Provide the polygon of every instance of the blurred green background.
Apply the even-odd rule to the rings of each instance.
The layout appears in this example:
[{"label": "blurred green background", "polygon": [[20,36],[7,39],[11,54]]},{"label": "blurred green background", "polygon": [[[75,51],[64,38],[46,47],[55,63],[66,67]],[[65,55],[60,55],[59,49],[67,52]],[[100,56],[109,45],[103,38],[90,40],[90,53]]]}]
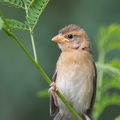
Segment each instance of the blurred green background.
[{"label": "blurred green background", "polygon": [[[43,79],[40,74],[25,55],[13,39],[11,39],[2,32],[4,31],[0,31],[0,120],[43,120],[41,119],[47,120],[51,120],[54,118],[49,115],[49,98],[40,98],[37,96],[37,92],[44,89],[48,87],[48,85]],[[34,33],[35,40],[38,56],[39,61],[41,65],[50,78],[51,78],[54,72],[55,65],[59,55],[60,51],[57,46],[57,44],[51,41],[51,38],[55,36],[61,28],[67,25],[72,24],[77,24],[87,32],[91,40],[92,44],[92,48],[96,61],[97,59],[97,49],[96,45],[95,36],[97,32],[101,25],[109,25],[113,23],[117,23],[120,24],[120,0],[70,0],[51,0],[46,8],[42,14],[36,27]],[[25,14],[22,9],[15,9],[6,5],[0,4],[0,9],[6,18],[11,19],[13,18],[21,21],[21,22],[25,20],[24,16]],[[28,31],[15,31],[15,32],[28,51],[32,54],[31,43]],[[105,110],[101,117],[101,120],[106,120],[106,115],[108,120],[113,120],[118,114],[120,109],[116,106],[111,106]],[[107,57],[115,57],[111,53],[111,55]]]}]

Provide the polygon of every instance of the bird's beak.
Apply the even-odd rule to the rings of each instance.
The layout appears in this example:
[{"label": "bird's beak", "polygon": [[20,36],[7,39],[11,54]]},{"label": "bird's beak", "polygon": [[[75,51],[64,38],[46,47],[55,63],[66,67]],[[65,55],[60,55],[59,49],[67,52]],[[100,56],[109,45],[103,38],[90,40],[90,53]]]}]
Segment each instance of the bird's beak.
[{"label": "bird's beak", "polygon": [[65,38],[60,34],[56,35],[56,36],[52,38],[52,41],[59,43],[62,43],[69,42],[69,40]]}]

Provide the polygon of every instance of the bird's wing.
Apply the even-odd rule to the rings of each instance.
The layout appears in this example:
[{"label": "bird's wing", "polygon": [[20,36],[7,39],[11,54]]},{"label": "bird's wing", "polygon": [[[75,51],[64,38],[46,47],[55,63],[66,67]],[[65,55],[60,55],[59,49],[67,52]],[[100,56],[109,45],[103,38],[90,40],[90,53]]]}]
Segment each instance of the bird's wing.
[{"label": "bird's wing", "polygon": [[86,113],[89,117],[90,115],[91,114],[94,103],[96,95],[96,90],[97,76],[97,72],[96,67],[94,61],[93,64],[95,71],[95,75],[93,77],[93,95],[91,101],[90,107],[87,111]]},{"label": "bird's wing", "polygon": [[[51,93],[50,95],[50,115],[53,115],[57,112],[58,108],[55,104],[54,101],[54,99]],[[56,70],[54,74],[53,73],[52,81],[55,82],[56,82],[57,72]]]}]

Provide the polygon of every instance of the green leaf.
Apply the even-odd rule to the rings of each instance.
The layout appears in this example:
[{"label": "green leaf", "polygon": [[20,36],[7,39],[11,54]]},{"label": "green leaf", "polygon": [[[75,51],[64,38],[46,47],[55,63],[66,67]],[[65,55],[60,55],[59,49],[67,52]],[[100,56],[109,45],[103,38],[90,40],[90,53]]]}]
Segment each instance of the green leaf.
[{"label": "green leaf", "polygon": [[4,2],[7,3],[13,7],[16,7],[25,9],[25,7],[23,5],[23,1],[21,0],[1,0],[0,2]]},{"label": "green leaf", "polygon": [[30,5],[31,1],[32,0],[23,0],[25,6],[28,7]]},{"label": "green leaf", "polygon": [[27,10],[28,12],[26,14],[26,20],[28,21],[25,22],[27,26],[28,25],[32,30],[32,32],[34,28],[37,23],[40,16],[47,4],[48,4],[49,0],[35,0],[31,2],[30,2],[29,6]]},{"label": "green leaf", "polygon": [[36,19],[35,17],[28,16],[30,17],[26,17],[27,22],[31,24],[35,24],[33,23],[37,20]]},{"label": "green leaf", "polygon": [[32,16],[36,17],[37,15],[36,11],[35,13],[31,8],[29,8],[28,17],[30,13],[31,17]]},{"label": "green leaf", "polygon": [[[18,29],[25,30],[29,30],[25,24],[21,22],[14,19],[6,19],[7,24],[9,25],[11,29]],[[5,25],[5,27],[6,27],[6,26]]]},{"label": "green leaf", "polygon": [[110,52],[110,51],[115,49],[120,50],[120,25],[114,24],[113,24],[109,26],[108,27],[104,26],[101,27],[97,35],[97,39],[99,43],[98,46],[99,50],[104,49],[104,50],[106,53]]}]

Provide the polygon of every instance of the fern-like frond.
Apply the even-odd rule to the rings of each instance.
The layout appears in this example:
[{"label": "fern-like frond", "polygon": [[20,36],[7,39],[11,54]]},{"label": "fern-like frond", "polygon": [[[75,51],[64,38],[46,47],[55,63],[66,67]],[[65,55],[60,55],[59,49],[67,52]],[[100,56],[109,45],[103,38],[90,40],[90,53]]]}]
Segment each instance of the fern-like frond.
[{"label": "fern-like frond", "polygon": [[103,49],[104,49],[106,53],[111,51],[112,50],[116,49],[119,50],[120,50],[120,25],[114,24],[111,25],[107,27],[103,26],[101,27],[97,36],[97,39],[99,43],[98,48]]},{"label": "fern-like frond", "polygon": [[6,3],[6,4],[11,6],[14,7],[26,9],[25,8],[22,0],[0,0],[0,2],[2,2]]},{"label": "fern-like frond", "polygon": [[[18,29],[25,30],[29,30],[25,24],[21,22],[14,19],[6,19],[7,24],[9,25],[11,29]],[[6,27],[5,25],[4,27]]]},{"label": "fern-like frond", "polygon": [[38,21],[38,19],[42,12],[46,6],[48,4],[49,0],[34,0],[28,9],[28,11],[26,15],[26,21],[27,19],[26,23],[31,29],[32,30],[33,30]]},{"label": "fern-like frond", "polygon": [[34,0],[23,0],[26,10],[26,14],[28,11],[29,6],[30,7]]}]

